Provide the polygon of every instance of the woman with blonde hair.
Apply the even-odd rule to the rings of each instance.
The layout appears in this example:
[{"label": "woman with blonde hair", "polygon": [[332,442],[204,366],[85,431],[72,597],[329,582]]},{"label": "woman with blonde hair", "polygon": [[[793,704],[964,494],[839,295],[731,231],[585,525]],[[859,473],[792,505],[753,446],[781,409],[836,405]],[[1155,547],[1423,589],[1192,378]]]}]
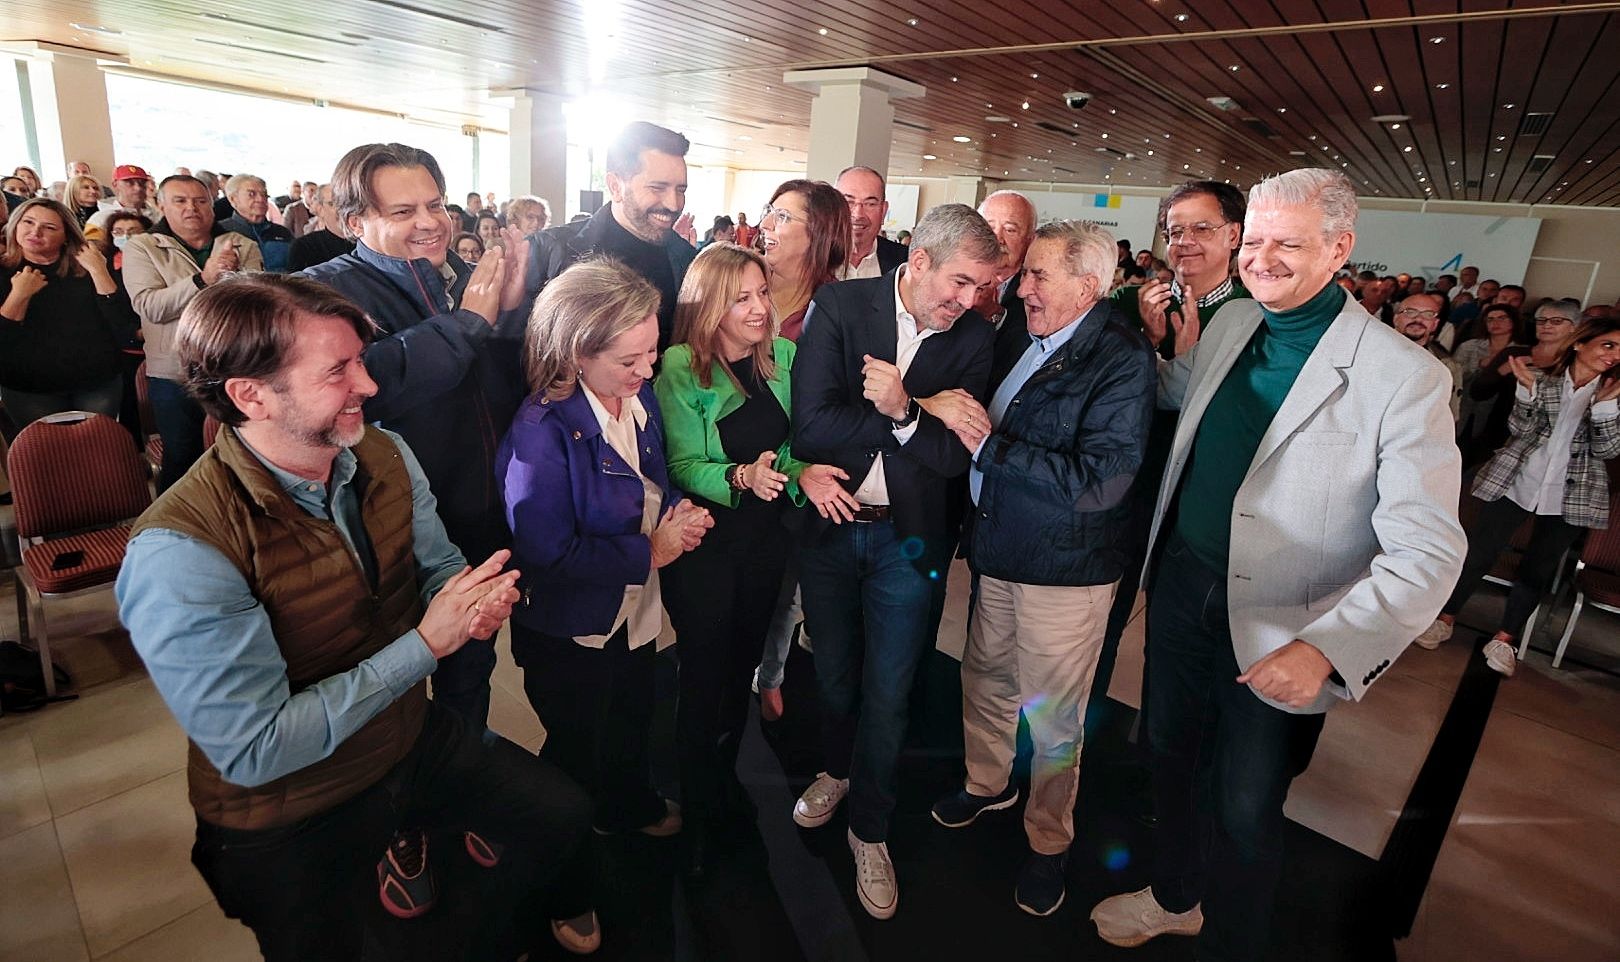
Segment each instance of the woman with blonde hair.
[{"label": "woman with blonde hair", "polygon": [[65,195],[65,203],[73,212],[78,225],[83,228],[89,219],[99,211],[99,203],[101,199],[101,184],[91,175],[77,175],[68,180]]},{"label": "woman with blonde hair", "polygon": [[712,523],[706,510],[683,497],[670,481],[664,458],[664,427],[650,382],[656,349],[659,294],[652,285],[618,261],[598,258],[577,264],[544,287],[530,315],[524,349],[530,390],[496,456],[523,599],[512,617],[512,650],[524,674],[524,689],[547,734],[540,756],[562,768],[592,794],[595,826],[600,833],[636,831],[659,838],[681,829],[680,809],[656,793],[650,778],[650,731],[654,701],[654,642],[661,628],[660,570],[697,545]]},{"label": "woman with blonde hair", "polygon": [[510,201],[505,212],[507,226],[516,227],[526,235],[534,234],[548,227],[551,217],[550,204],[542,198],[532,195],[522,195]]},{"label": "woman with blonde hair", "polygon": [[0,397],[17,429],[45,415],[71,410],[87,410],[117,418],[122,394],[121,347],[138,326],[138,319],[101,250],[87,242],[71,211],[55,201],[36,197],[19,205],[5,226],[4,249],[0,253]]},{"label": "woman with blonde hair", "polygon": [[[771,293],[764,258],[737,245],[718,243],[704,248],[688,268],[676,302],[674,337],[654,388],[667,426],[666,449],[671,480],[712,513],[714,528],[700,546],[668,569],[666,602],[677,636],[680,661],[677,731],[689,872],[701,876],[710,834],[725,814],[751,816],[747,797],[734,768],[747,714],[749,678],[760,656],[783,583],[792,540],[783,522],[794,508],[812,500],[823,513],[854,509],[854,499],[837,483],[848,476],[835,466],[803,464],[792,457],[790,424],[793,342],[775,335]],[[780,693],[762,691],[762,714],[781,716]]]}]

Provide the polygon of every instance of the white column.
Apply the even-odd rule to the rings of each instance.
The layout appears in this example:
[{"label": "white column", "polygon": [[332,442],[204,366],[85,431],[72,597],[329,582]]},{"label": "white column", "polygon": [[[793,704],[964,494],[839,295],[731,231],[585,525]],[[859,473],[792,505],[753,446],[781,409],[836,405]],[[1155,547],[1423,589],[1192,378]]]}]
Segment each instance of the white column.
[{"label": "white column", "polygon": [[[97,62],[106,56],[44,43],[27,43],[25,52],[16,45],[8,45],[11,49],[26,53],[28,90],[23,109],[31,109],[40,153],[41,179],[47,184],[64,178],[67,161],[86,160],[102,183],[111,184],[115,160],[105,76]],[[127,162],[141,164],[140,158],[130,158]]]},{"label": "white column", "polygon": [[805,175],[812,180],[834,181],[841,170],[854,165],[865,165],[888,175],[895,112],[892,100],[926,95],[925,86],[867,67],[787,71],[782,79],[788,84],[803,87],[815,93],[811,113],[811,133]]},{"label": "white column", "polygon": [[951,176],[947,178],[945,203],[960,203],[976,209],[988,192],[985,188],[983,178],[969,176]]},{"label": "white column", "polygon": [[567,197],[567,127],[561,98],[529,90],[513,91],[509,130],[510,170],[510,197],[531,193],[546,199],[551,205],[554,225],[566,222],[568,211],[577,207],[577,199]]}]

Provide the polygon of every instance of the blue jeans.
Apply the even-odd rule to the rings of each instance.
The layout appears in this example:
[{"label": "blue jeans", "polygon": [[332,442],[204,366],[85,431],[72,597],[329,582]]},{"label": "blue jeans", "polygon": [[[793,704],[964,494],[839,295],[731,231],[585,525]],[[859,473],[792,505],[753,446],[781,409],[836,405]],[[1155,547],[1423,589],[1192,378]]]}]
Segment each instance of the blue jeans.
[{"label": "blue jeans", "polygon": [[1169,536],[1149,591],[1146,730],[1152,757],[1155,807],[1159,821],[1151,885],[1156,899],[1167,910],[1182,913],[1201,901],[1205,920],[1197,945],[1198,958],[1212,962],[1249,962],[1266,957],[1273,908],[1282,865],[1283,806],[1291,780],[1307,767],[1326,715],[1294,715],[1269,706],[1234,679],[1241,673],[1235,661],[1228,617],[1226,576],[1201,564],[1177,535]]},{"label": "blue jeans", "polygon": [[30,423],[48,415],[77,410],[102,414],[115,419],[119,416],[123,379],[119,376],[103,384],[77,390],[43,393],[26,392],[8,388],[0,389],[0,397],[15,427],[19,432]]},{"label": "blue jeans", "polygon": [[801,556],[800,587],[808,630],[814,638],[816,672],[820,690],[826,770],[831,776],[850,779],[849,826],[857,837],[866,842],[884,842],[897,793],[897,764],[905,733],[910,692],[919,662],[934,640],[929,633],[935,591],[944,592],[944,578],[931,582],[902,555],[901,543],[890,521],[836,525],[806,546]]},{"label": "blue jeans", "polygon": [[162,462],[157,489],[162,492],[179,480],[204,452],[203,432],[205,413],[178,382],[163,378],[149,376],[147,380],[149,396],[154,420],[163,444]]}]

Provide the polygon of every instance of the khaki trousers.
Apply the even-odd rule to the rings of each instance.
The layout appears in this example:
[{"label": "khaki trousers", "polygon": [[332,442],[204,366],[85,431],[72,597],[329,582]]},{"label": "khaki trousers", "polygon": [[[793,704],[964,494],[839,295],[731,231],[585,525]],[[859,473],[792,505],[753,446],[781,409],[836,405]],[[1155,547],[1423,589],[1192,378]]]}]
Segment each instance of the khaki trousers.
[{"label": "khaki trousers", "polygon": [[1065,853],[1074,839],[1073,812],[1077,794],[1083,718],[1117,582],[1098,586],[1038,586],[978,577],[977,598],[962,662],[964,736],[968,792],[981,796],[998,796],[1006,787],[1011,774],[1019,711],[1028,719],[1034,750],[1030,794],[1025,810],[1025,829],[1032,851],[1048,855]]}]

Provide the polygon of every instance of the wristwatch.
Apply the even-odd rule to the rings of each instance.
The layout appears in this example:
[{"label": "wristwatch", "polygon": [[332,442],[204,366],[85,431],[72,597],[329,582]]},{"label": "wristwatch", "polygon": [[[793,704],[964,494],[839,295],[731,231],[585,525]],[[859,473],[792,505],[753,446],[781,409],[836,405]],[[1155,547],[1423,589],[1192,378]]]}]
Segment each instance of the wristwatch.
[{"label": "wristwatch", "polygon": [[920,411],[920,407],[914,398],[908,400],[905,416],[901,419],[891,421],[895,429],[899,429],[907,427],[914,423],[918,418]]}]

